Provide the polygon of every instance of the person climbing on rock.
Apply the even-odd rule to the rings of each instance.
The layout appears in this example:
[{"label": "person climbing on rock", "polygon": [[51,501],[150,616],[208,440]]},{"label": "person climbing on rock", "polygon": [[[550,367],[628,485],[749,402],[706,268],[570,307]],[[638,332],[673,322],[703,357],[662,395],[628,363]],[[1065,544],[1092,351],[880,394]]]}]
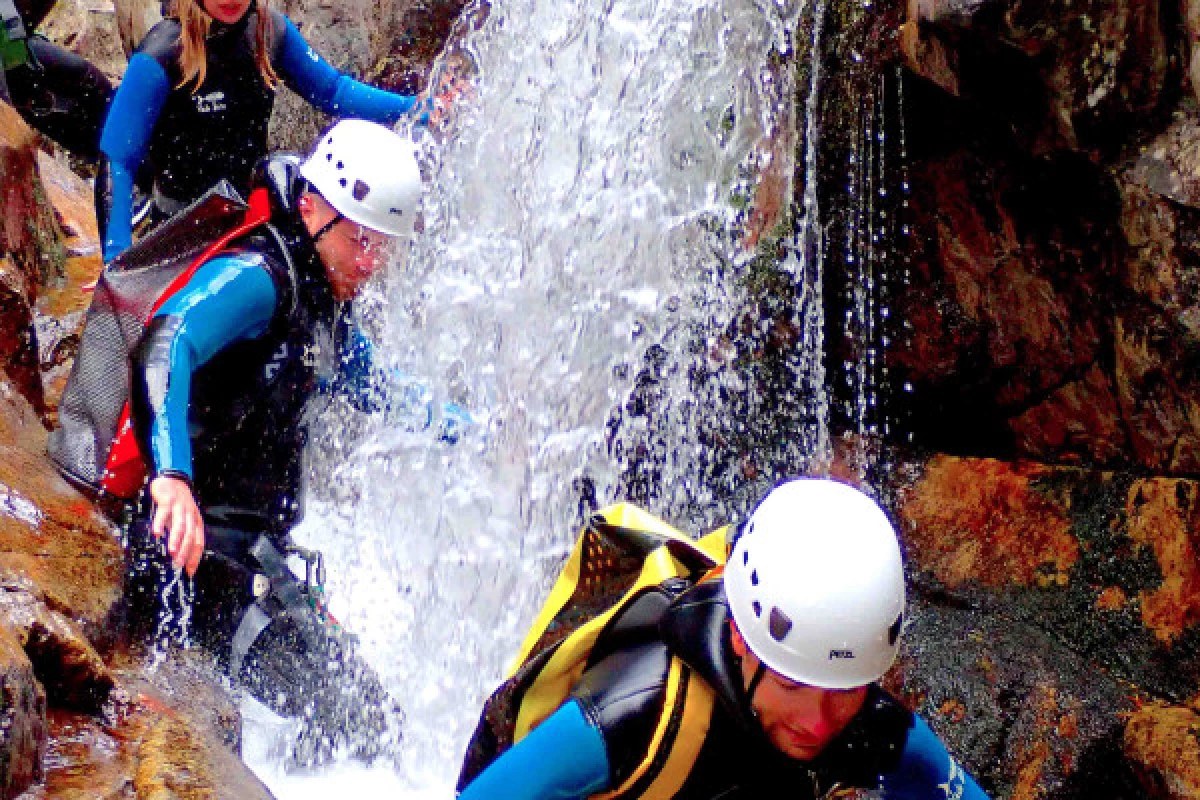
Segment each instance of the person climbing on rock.
[{"label": "person climbing on rock", "polygon": [[11,103],[29,125],[80,158],[91,160],[97,158],[100,131],[113,91],[112,83],[97,67],[81,57],[51,42],[34,31],[55,5],[55,0],[0,0],[0,97]]},{"label": "person climbing on rock", "polygon": [[[289,532],[301,520],[306,409],[323,388],[341,392],[366,411],[386,405],[387,371],[367,365],[346,314],[347,304],[370,277],[388,263],[394,245],[411,233],[423,186],[413,144],[385,127],[363,120],[343,120],[322,136],[307,160],[281,153],[264,160],[255,173],[248,203],[219,186],[121,255],[102,274],[60,407],[60,427],[50,435],[50,454],[69,478],[107,494],[136,498],[129,539],[131,617],[165,635],[175,630],[207,646],[235,679],[276,712],[304,717],[306,726],[293,755],[302,763],[321,760],[343,744],[368,757],[384,744],[386,694],[323,608],[324,567],[320,554],[293,546]],[[118,481],[128,459],[111,457],[132,440],[146,468]],[[306,563],[306,580],[297,580],[286,562],[293,555]],[[145,324],[137,310],[158,298]],[[225,207],[249,210],[230,216]]]},{"label": "person climbing on rock", "polygon": [[882,789],[882,797],[910,800],[985,800],[987,796],[949,753],[928,725],[880,688],[879,682],[895,660],[904,621],[905,589],[899,545],[887,516],[869,497],[846,485],[820,478],[785,482],[769,492],[743,526],[720,530],[694,543],[638,509],[623,505],[600,512],[587,528],[528,638],[515,671],[489,700],[469,748],[459,782],[459,800],[540,800],[595,797],[729,800],[761,797],[821,798],[838,788]]},{"label": "person climbing on rock", "polygon": [[286,16],[268,6],[268,0],[175,0],[171,15],[153,27],[137,48],[113,101],[99,144],[106,159],[96,185],[96,204],[106,262],[128,247],[132,240],[132,196],[134,176],[147,158],[153,173],[153,225],[181,209],[222,179],[244,191],[253,166],[266,155],[268,125],[280,81],[324,113],[388,123],[427,105],[412,97],[373,88],[336,71],[313,50]]}]

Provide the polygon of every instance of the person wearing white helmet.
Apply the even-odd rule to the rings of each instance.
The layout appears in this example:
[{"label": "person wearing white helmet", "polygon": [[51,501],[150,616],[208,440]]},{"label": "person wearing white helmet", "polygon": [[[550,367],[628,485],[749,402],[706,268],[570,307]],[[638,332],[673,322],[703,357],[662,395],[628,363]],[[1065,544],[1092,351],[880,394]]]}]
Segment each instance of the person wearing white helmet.
[{"label": "person wearing white helmet", "polygon": [[501,689],[527,695],[510,711],[490,702],[470,747],[459,785],[459,800],[542,800],[589,797],[706,800],[775,797],[816,799],[846,788],[878,789],[893,800],[986,800],[987,796],[954,759],[927,725],[878,686],[895,660],[904,623],[905,591],[901,554],[894,529],[884,512],[867,495],[837,481],[799,478],[772,489],[732,538],[726,563],[693,581],[674,578],[640,592],[596,637],[566,701],[513,745],[515,728],[506,721],[523,719],[538,702],[534,683],[521,684],[520,673]]},{"label": "person wearing white helmet", "polygon": [[[269,219],[217,249],[176,292],[161,302],[132,353],[130,417],[150,473],[130,536],[133,566],[129,589],[136,615],[158,628],[162,586],[173,579],[172,567],[194,577],[194,612],[186,618],[193,636],[208,646],[230,673],[275,710],[321,721],[309,706],[323,695],[343,697],[334,727],[311,735],[305,760],[333,752],[356,725],[369,731],[358,744],[369,750],[380,742],[384,699],[376,681],[365,678],[366,692],[357,696],[336,685],[348,677],[323,678],[304,665],[329,662],[320,592],[324,577],[319,555],[294,549],[288,534],[302,516],[302,452],[307,436],[303,420],[310,403],[325,387],[344,391],[358,407],[373,411],[383,391],[377,370],[348,376],[344,367],[362,362],[361,343],[354,337],[344,308],[369,278],[388,265],[397,244],[411,234],[423,188],[413,143],[387,128],[362,120],[342,120],[323,135],[307,160],[284,154],[266,159],[257,170],[248,207],[264,209]],[[174,227],[188,228],[187,212],[120,256],[113,269],[135,269],[142,259],[152,263],[171,245]],[[309,562],[309,580],[298,582],[286,567],[287,556],[298,554]]]}]

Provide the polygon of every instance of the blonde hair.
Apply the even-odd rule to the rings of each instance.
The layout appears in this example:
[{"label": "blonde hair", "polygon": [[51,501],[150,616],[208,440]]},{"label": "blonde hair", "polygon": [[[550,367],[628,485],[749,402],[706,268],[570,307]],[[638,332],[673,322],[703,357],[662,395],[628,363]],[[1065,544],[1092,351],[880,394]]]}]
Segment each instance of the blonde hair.
[{"label": "blonde hair", "polygon": [[[181,75],[180,88],[193,82],[192,91],[193,95],[205,81],[207,74],[207,59],[206,38],[210,30],[211,18],[201,5],[202,0],[174,0],[173,7],[181,26],[180,34],[182,47],[179,59]],[[272,89],[277,87],[280,80],[271,63],[268,45],[272,35],[272,21],[268,6],[268,0],[257,0],[257,17],[255,61],[265,85]]]}]

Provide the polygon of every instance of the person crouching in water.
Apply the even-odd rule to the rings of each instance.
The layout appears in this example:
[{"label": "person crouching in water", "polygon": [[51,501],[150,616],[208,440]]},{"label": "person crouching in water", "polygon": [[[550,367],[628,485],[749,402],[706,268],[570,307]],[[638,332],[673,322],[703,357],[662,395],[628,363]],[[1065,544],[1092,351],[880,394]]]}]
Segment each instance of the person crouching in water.
[{"label": "person crouching in water", "polygon": [[[653,570],[683,562],[690,545],[675,540],[647,555],[638,580],[612,618],[597,617],[551,648],[532,654],[490,701],[471,743],[459,783],[459,800],[561,800],[586,797],[696,800],[815,799],[846,788],[882,789],[882,797],[909,800],[987,800],[983,791],[953,759],[929,727],[878,686],[897,654],[905,603],[904,575],[896,535],[884,512],[862,492],[831,480],[801,479],[783,483],[768,494],[734,538],[724,567],[709,562],[666,578]],[[565,572],[579,577],[569,596],[586,595],[574,612],[568,602],[537,641],[549,641],[591,603],[587,588],[612,584],[611,566],[622,559],[602,554],[594,567],[573,562]],[[607,531],[635,540],[648,538],[644,531],[628,537],[630,515],[625,513]],[[600,534],[593,527],[580,542],[585,551],[600,552]],[[716,532],[708,550],[727,551],[724,532]],[[552,699],[565,683],[566,701],[555,707]]]},{"label": "person crouching in water", "polygon": [[422,187],[413,144],[385,127],[363,120],[344,120],[323,135],[306,161],[282,154],[268,158],[257,174],[271,204],[271,223],[235,240],[203,265],[154,313],[132,355],[130,406],[133,425],[150,470],[148,486],[131,530],[131,604],[140,619],[156,620],[168,586],[179,581],[178,568],[194,578],[194,596],[182,609],[191,632],[259,699],[282,714],[303,715],[309,723],[294,755],[301,763],[319,760],[344,745],[368,756],[381,744],[385,698],[371,672],[348,656],[346,640],[325,615],[313,586],[322,582],[322,564],[310,564],[310,582],[297,581],[285,563],[292,548],[288,533],[302,516],[302,453],[306,440],[304,409],[323,383],[322,370],[337,370],[345,307],[370,277],[387,265],[395,243],[411,234]]},{"label": "person crouching in water", "polygon": [[105,263],[113,259],[132,242],[134,182],[150,182],[154,185],[151,224],[156,224],[192,202],[220,180],[228,180],[238,191],[244,191],[255,164],[267,154],[267,132],[278,85],[282,82],[322,112],[339,117],[351,117],[391,124],[423,105],[416,98],[370,87],[336,71],[309,46],[292,22],[264,0],[174,0],[174,13],[151,29],[136,50],[115,95],[100,138],[100,148],[105,157],[96,185],[96,205]]}]

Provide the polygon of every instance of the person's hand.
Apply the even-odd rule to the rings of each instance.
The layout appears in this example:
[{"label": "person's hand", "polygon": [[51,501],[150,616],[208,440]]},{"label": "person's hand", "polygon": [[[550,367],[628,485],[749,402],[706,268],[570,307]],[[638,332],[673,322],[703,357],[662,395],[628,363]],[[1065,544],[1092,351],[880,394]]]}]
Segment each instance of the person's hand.
[{"label": "person's hand", "polygon": [[459,97],[469,91],[470,87],[468,82],[451,71],[445,71],[439,79],[436,87],[432,87],[419,95],[418,107],[421,111],[420,121],[431,128],[440,128],[448,117],[451,108]]},{"label": "person's hand", "polygon": [[175,567],[184,569],[189,576],[194,576],[204,551],[205,535],[203,520],[189,484],[178,478],[167,476],[158,476],[150,483],[150,492],[154,505],[154,511],[151,531],[156,538],[161,538],[167,533],[167,548]]}]

